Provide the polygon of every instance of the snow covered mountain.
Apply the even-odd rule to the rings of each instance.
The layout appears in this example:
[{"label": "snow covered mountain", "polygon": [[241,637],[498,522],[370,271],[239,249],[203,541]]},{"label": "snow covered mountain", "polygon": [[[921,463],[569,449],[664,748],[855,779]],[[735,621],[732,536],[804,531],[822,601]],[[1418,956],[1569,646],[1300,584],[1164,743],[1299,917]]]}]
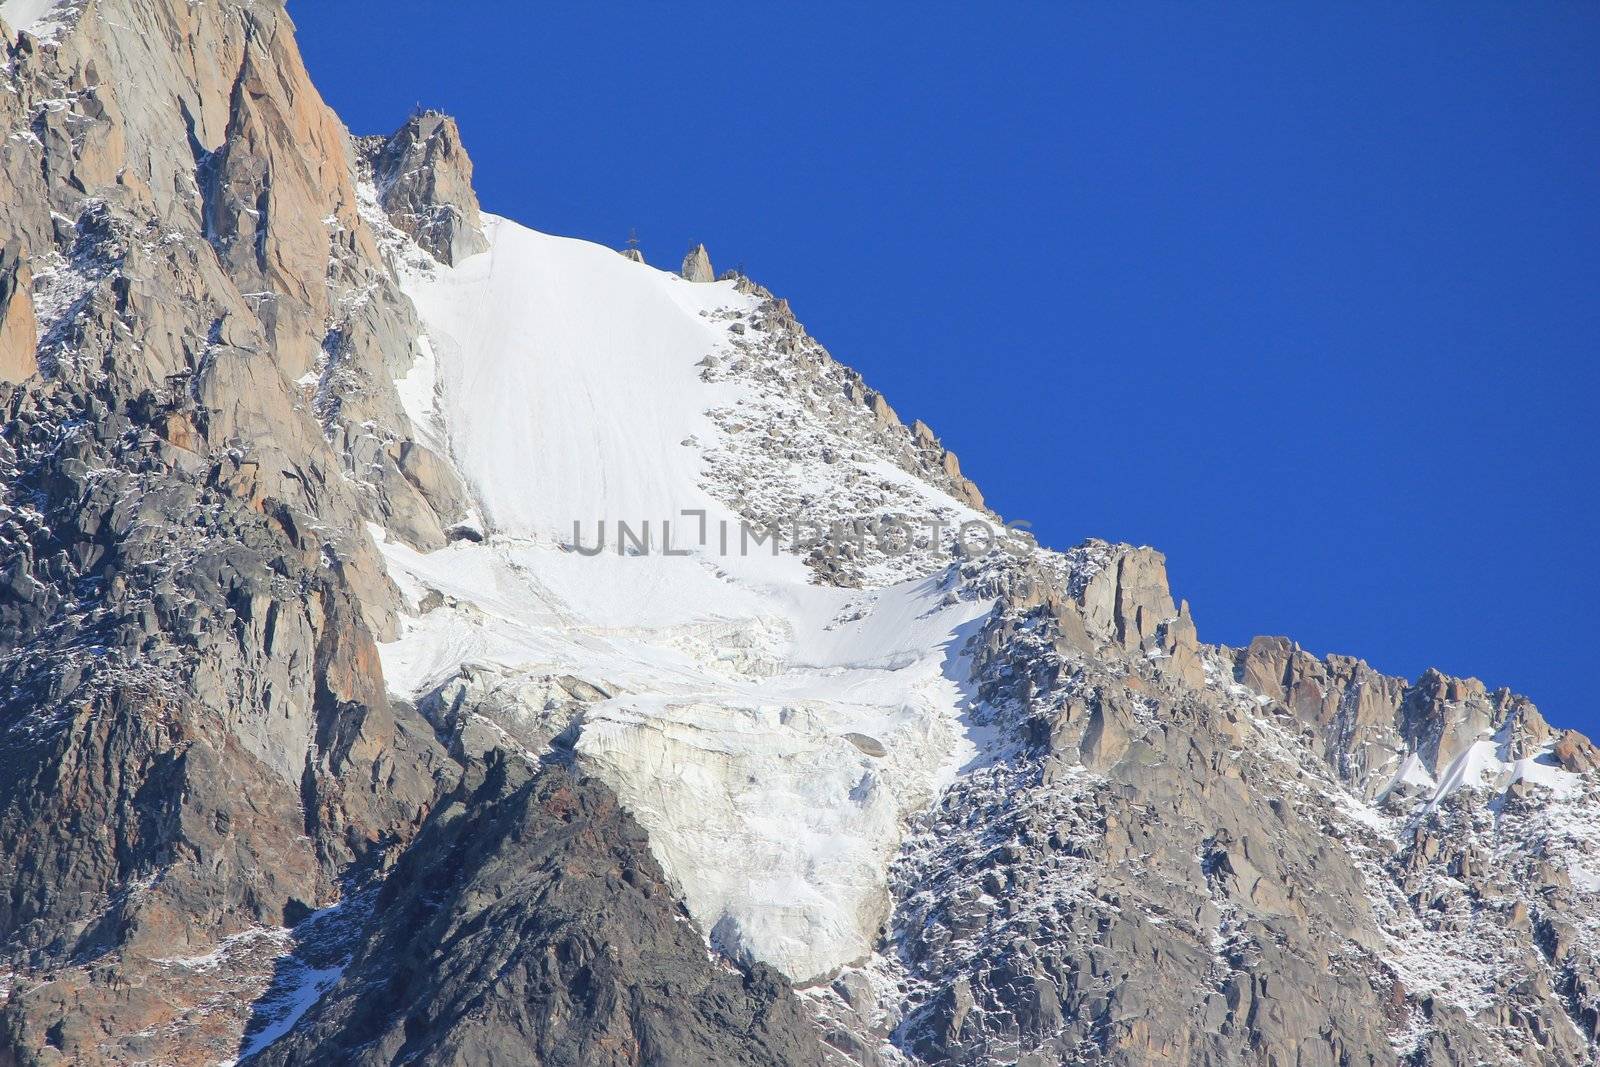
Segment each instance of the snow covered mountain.
[{"label": "snow covered mountain", "polygon": [[[960,723],[964,676],[959,640],[991,605],[938,568],[871,591],[819,584],[799,557],[750,538],[766,530],[721,462],[763,462],[768,493],[810,498],[810,521],[838,522],[852,484],[891,477],[908,499],[972,519],[979,514],[870,451],[834,464],[787,461],[801,444],[847,456],[855,445],[825,419],[795,419],[745,374],[713,373],[787,334],[764,296],[734,280],[696,285],[590,244],[547,236],[492,218],[487,251],[451,268],[423,265],[402,277],[420,312],[433,362],[408,374],[413,421],[447,441],[481,514],[483,533],[429,554],[384,539],[389,569],[420,613],[382,653],[390,688],[413,699],[496,705],[496,721],[514,735],[533,736],[532,759],[556,736],[617,793],[650,834],[655,857],[681,886],[691,915],[730,956],[771,963],[795,979],[814,979],[867,954],[887,914],[887,871],[908,816],[925,806],[977,752]],[[548,708],[550,678],[578,678],[595,697],[582,707]]]},{"label": "snow covered mountain", "polygon": [[1600,752],[1516,695],[1431,672],[1413,683],[1267,637],[1240,649],[1203,644],[1156,551],[1095,541],[1055,552],[995,516],[930,427],[911,422],[810,338],[785,302],[694,249],[678,272],[481,213],[455,123],[423,111],[389,137],[351,138],[315,95],[277,0],[2,0],[0,89],[0,410],[0,1063],[1103,1064],[1597,1063],[1600,1040]]}]

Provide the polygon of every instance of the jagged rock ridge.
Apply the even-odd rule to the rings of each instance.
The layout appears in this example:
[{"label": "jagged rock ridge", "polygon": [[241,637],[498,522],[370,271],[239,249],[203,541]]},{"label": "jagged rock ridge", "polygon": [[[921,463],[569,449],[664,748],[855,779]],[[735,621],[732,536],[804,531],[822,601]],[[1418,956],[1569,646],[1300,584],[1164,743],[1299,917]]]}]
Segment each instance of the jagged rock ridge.
[{"label": "jagged rock ridge", "polygon": [[[743,277],[717,283],[702,245],[673,277],[526,233],[480,213],[456,124],[422,111],[388,137],[352,139],[315,94],[280,4],[197,5],[175,0],[0,4],[0,410],[0,1003],[0,1064],[288,1062],[789,1063],[1593,1063],[1600,1044],[1600,757],[1582,736],[1552,729],[1526,699],[1432,672],[1412,684],[1269,637],[1240,650],[1203,645],[1156,552],[1091,541],[1066,553],[964,554],[949,527],[994,517],[945,445],[816,345],[782,300]],[[478,351],[451,333],[454,293],[480,283],[488,247],[519,252],[550,288],[592,277],[606,328],[674,337],[686,358],[635,369],[653,410],[692,406],[663,474],[734,519],[932,516],[948,527],[904,551],[875,540],[809,547],[746,580],[733,561],[618,578],[620,608],[561,583],[571,552],[488,478],[451,406]],[[729,883],[723,840],[782,900]],[[624,411],[628,374],[593,379],[603,415]],[[638,560],[608,555],[577,584],[600,587]],[[768,580],[790,582],[781,605],[749,599]],[[551,352],[592,335],[540,335]]]}]

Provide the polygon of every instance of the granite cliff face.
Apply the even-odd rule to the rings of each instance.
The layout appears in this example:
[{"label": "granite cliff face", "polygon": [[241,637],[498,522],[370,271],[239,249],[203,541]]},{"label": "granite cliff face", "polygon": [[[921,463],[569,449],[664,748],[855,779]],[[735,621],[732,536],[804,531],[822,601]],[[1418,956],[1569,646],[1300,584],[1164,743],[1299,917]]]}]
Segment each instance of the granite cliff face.
[{"label": "granite cliff face", "polygon": [[[534,234],[480,212],[456,123],[422,111],[388,137],[352,138],[316,94],[278,0],[7,0],[0,4],[0,1025],[0,1064],[423,1063],[686,1064],[1596,1063],[1600,1038],[1600,752],[1514,694],[1431,673],[1411,683],[1271,637],[1238,649],[1204,645],[1154,550],[1091,541],[1067,552],[974,550],[961,524],[999,524],[951,451],[815,343],[783,301],[742,276],[716,281],[703,245],[672,276],[606,250]],[[812,539],[736,559],[645,551],[582,555],[567,519],[658,504],[609,517],[762,526],[797,513],[816,528],[917,515],[922,535]],[[587,459],[542,445],[540,419],[595,436]]]},{"label": "granite cliff face", "polygon": [[[415,359],[420,328],[361,212],[358,149],[306,80],[282,6],[95,1],[47,7],[32,27],[2,27],[0,231],[4,233],[0,469],[0,840],[0,937],[6,946],[0,1063],[216,1062],[238,1054],[243,1030],[290,944],[280,932],[383,872],[463,772],[419,715],[387,699],[374,639],[395,632],[397,598],[364,526],[371,521],[419,548],[442,546],[468,506],[450,467],[413,435],[393,382]],[[381,203],[440,255],[473,249],[473,215],[430,214],[429,196],[468,188],[450,123],[421,116],[378,149],[373,167],[395,169]]]}]

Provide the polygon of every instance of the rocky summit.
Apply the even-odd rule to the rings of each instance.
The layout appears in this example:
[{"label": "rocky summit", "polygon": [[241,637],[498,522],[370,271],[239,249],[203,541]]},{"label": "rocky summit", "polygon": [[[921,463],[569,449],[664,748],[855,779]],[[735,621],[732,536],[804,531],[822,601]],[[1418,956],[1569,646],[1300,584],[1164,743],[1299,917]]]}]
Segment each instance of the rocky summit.
[{"label": "rocky summit", "polygon": [[1600,1056],[1600,751],[1516,694],[1434,672],[1404,680],[1270,636],[1236,649],[1202,642],[1203,609],[1174,598],[1158,551],[1097,541],[1053,551],[992,511],[944,442],[823,350],[783,299],[694,247],[676,273],[481,211],[462,134],[447,115],[419,110],[389,135],[353,137],[316,93],[280,0],[0,0],[0,1067],[131,1064],[965,1065],[1146,1064],[1594,1064]]}]

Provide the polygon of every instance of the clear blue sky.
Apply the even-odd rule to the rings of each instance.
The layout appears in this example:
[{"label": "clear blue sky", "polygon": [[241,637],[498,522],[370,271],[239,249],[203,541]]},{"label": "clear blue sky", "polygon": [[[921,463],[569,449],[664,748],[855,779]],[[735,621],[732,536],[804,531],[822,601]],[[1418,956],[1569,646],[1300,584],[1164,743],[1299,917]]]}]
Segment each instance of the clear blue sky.
[{"label": "clear blue sky", "polygon": [[675,264],[690,241],[705,240],[719,269],[736,264],[787,298],[817,338],[887,393],[901,414],[930,422],[1003,515],[1031,519],[1048,544],[1097,536],[1159,546],[1206,640],[1240,643],[1259,633],[1288,633],[1314,652],[1344,651],[1410,677],[1431,664],[1530,694],[1554,721],[1599,733],[1596,401],[1600,350],[1600,5],[1592,3],[931,5],[555,5],[319,0],[292,4],[313,76],[356,133],[389,132],[417,101],[459,116],[486,207],[543,230],[620,245],[634,226],[652,263]]}]

